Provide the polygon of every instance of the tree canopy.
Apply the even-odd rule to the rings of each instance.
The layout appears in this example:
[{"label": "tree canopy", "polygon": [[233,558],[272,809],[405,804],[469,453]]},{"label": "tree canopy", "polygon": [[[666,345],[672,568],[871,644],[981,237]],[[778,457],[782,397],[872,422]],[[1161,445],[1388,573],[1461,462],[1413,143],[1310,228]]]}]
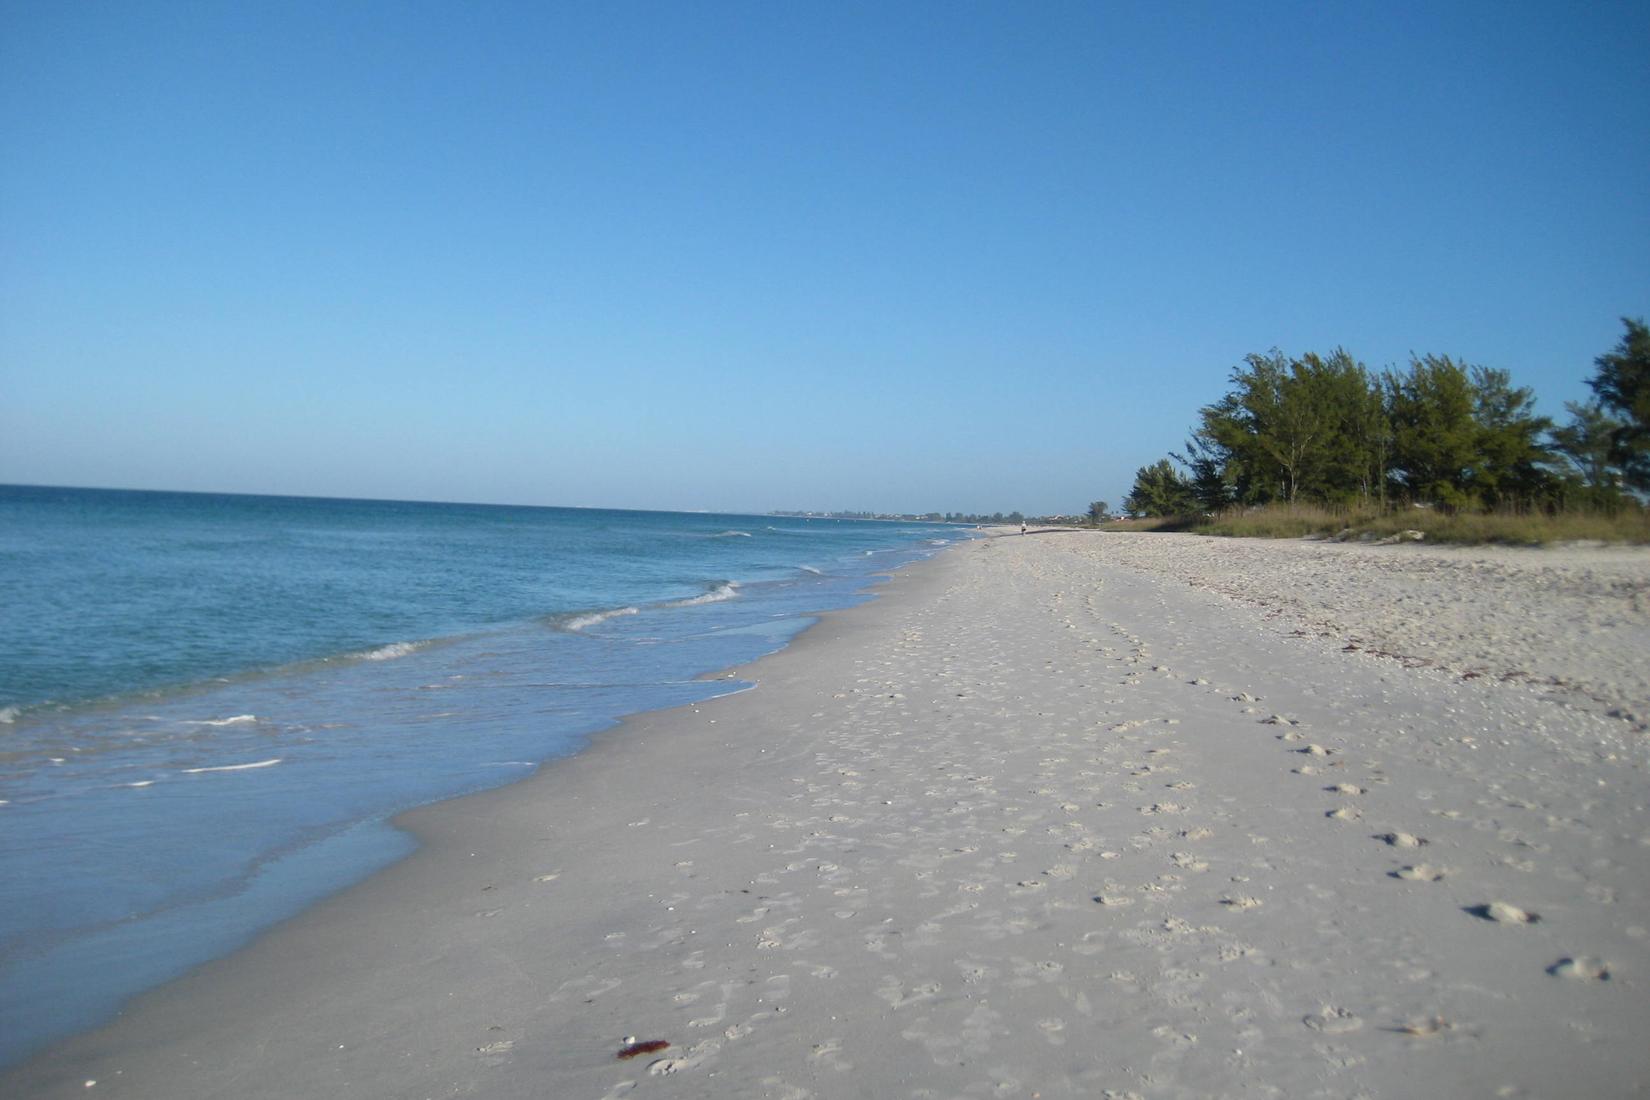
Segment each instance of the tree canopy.
[{"label": "tree canopy", "polygon": [[1563,427],[1536,413],[1532,390],[1515,385],[1508,371],[1469,364],[1445,355],[1412,355],[1406,367],[1375,374],[1343,348],[1293,357],[1278,350],[1248,355],[1231,371],[1227,392],[1203,408],[1182,450],[1139,470],[1124,507],[1136,515],[1169,515],[1272,502],[1381,503],[1396,499],[1448,508],[1517,508],[1577,503],[1614,509],[1630,502],[1622,488],[1650,492],[1650,331],[1642,320],[1623,319],[1626,331],[1618,346],[1595,360],[1596,374],[1589,382],[1597,401],[1566,406],[1571,419]]},{"label": "tree canopy", "polygon": [[1639,491],[1650,491],[1650,330],[1642,319],[1622,318],[1626,331],[1616,348],[1595,360],[1596,373],[1589,383],[1602,407],[1618,417],[1612,430],[1611,462],[1619,468],[1626,484]]}]

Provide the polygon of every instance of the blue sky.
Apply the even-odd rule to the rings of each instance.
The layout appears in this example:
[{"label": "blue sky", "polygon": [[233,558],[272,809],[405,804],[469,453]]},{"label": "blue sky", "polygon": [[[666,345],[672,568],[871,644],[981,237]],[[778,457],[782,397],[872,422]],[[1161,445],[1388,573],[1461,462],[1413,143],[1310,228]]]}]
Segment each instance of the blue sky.
[{"label": "blue sky", "polygon": [[1094,498],[1119,503],[1136,468],[1174,449],[1247,352],[1348,349],[1375,369],[1432,351],[1507,370],[1557,416],[1621,333],[1619,316],[1650,314],[1650,7],[1642,3],[800,4],[0,3],[0,481],[653,508],[1081,511]]}]

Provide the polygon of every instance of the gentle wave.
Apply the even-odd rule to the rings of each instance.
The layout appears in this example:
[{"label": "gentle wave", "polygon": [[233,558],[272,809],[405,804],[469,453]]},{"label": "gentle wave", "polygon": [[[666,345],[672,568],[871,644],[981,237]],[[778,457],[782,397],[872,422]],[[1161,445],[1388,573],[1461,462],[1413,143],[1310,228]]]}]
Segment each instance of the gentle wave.
[{"label": "gentle wave", "polygon": [[825,575],[821,569],[805,564],[798,567],[801,571],[818,576]]},{"label": "gentle wave", "polygon": [[750,532],[735,530],[725,530],[710,537],[717,538],[721,538],[742,537],[749,538],[753,537]]},{"label": "gentle wave", "polygon": [[397,642],[354,655],[360,659],[371,661],[379,661],[390,660],[409,655],[427,647],[429,642]]},{"label": "gentle wave", "polygon": [[14,723],[21,712],[21,708],[17,706],[8,706],[4,707],[0,707],[0,724],[10,724]]},{"label": "gentle wave", "polygon": [[739,583],[732,581],[723,581],[715,583],[707,592],[695,596],[665,603],[664,607],[685,607],[725,601],[739,597]]},{"label": "gentle wave", "polygon": [[196,774],[212,772],[228,772],[264,768],[282,763],[283,758],[272,758],[264,761],[242,764],[181,769],[184,774]]},{"label": "gentle wave", "polygon": [[244,714],[221,719],[186,721],[179,724],[186,725],[220,727],[249,724],[257,721],[256,715]]},{"label": "gentle wave", "polygon": [[566,630],[576,632],[616,617],[638,614],[640,609],[632,606],[576,615],[558,620],[556,624]]}]

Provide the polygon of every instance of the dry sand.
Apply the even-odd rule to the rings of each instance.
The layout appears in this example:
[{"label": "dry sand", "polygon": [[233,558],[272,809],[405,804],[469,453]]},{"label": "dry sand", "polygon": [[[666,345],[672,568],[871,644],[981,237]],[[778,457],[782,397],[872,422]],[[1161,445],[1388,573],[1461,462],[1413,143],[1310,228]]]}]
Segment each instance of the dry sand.
[{"label": "dry sand", "polygon": [[1643,1095],[1650,1081],[1650,841],[1644,732],[1650,554],[1636,551],[1529,553],[1221,542],[1179,536],[1063,534],[976,542],[897,576],[872,605],[830,616],[789,649],[742,671],[758,690],[632,721],[525,783],[408,815],[426,846],[418,855],[137,1004],[111,1028],[63,1044],[0,1081],[5,1096],[278,1097],[1552,1097]]}]

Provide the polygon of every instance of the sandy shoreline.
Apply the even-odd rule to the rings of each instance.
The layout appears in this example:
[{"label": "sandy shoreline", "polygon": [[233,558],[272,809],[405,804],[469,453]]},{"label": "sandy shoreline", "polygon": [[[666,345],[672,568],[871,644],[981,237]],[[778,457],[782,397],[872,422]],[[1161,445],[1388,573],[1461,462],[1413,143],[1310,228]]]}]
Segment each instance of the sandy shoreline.
[{"label": "sandy shoreline", "polygon": [[[1650,814],[1645,807],[1644,662],[1620,647],[1645,632],[1650,555],[1523,559],[1535,575],[1470,552],[1453,565],[1393,548],[1350,559],[1321,544],[1238,544],[1164,536],[1052,535],[974,543],[897,574],[873,604],[831,615],[786,650],[740,671],[758,690],[629,722],[527,782],[408,814],[424,850],[225,959],[140,1000],[113,1026],[63,1043],[0,1079],[5,1095],[484,1097],[735,1096],[1628,1096],[1650,1088]],[[615,1054],[632,1039],[671,1045],[623,1062]],[[1392,597],[1433,592],[1444,594],[1391,615]]]}]

